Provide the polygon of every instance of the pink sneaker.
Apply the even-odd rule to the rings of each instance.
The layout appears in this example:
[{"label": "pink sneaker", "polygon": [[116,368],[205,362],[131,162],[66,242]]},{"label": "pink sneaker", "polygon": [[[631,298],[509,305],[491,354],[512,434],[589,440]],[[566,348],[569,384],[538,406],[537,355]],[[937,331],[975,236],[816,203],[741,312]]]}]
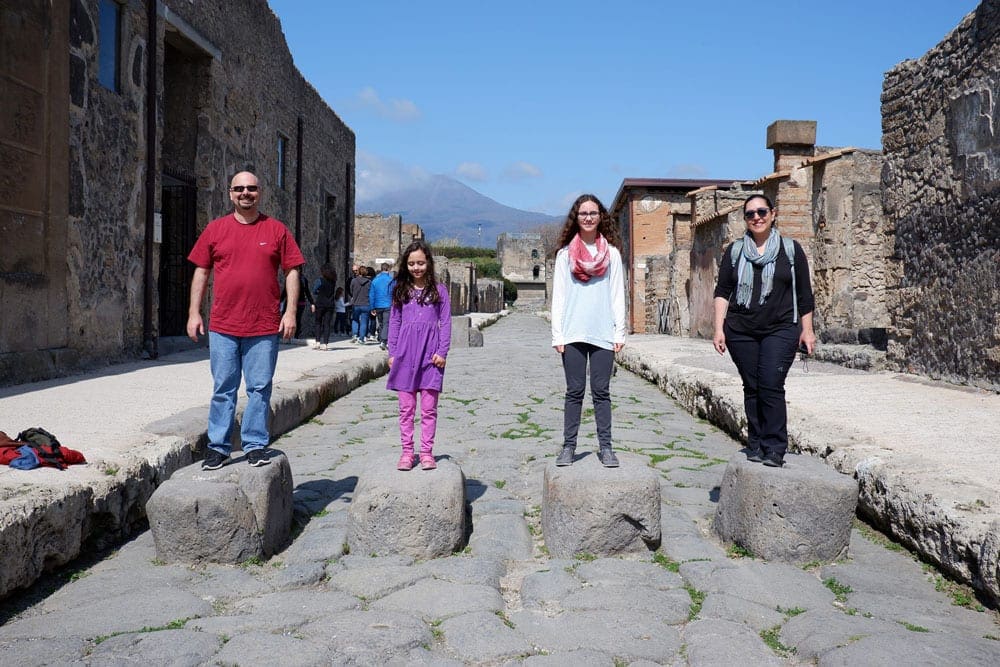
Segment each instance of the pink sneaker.
[{"label": "pink sneaker", "polygon": [[417,462],[417,456],[411,453],[403,453],[400,458],[397,465],[397,470],[404,471],[408,471],[413,469]]},{"label": "pink sneaker", "polygon": [[434,456],[431,454],[426,454],[422,453],[419,458],[421,467],[424,470],[431,470],[436,469],[436,462]]}]

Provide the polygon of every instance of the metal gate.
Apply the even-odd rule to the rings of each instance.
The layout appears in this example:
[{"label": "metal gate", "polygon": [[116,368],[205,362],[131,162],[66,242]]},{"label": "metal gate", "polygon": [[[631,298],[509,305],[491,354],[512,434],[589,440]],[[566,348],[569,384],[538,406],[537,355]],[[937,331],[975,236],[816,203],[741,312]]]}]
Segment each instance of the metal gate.
[{"label": "metal gate", "polygon": [[196,239],[196,189],[193,184],[164,174],[162,193],[162,241],[160,249],[160,261],[158,287],[159,293],[159,336],[181,336],[186,334],[186,327],[190,286],[195,267],[186,259]]}]

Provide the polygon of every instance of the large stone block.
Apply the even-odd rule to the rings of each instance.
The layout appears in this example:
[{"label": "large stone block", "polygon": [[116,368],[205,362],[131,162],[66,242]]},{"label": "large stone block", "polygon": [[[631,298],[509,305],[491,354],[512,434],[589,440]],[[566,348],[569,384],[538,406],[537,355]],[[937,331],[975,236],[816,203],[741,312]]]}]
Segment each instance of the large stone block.
[{"label": "large stone block", "polygon": [[451,335],[451,348],[464,348],[469,347],[471,323],[471,318],[467,316],[452,316],[451,321],[452,330]]},{"label": "large stone block", "polygon": [[241,457],[216,471],[201,471],[200,462],[179,470],[156,490],[147,504],[146,508],[158,558],[167,562],[201,562],[240,563],[252,557],[268,558],[286,543],[291,530],[293,481],[287,457],[271,451],[270,465],[251,468]]},{"label": "large stone block", "polygon": [[365,555],[406,555],[421,559],[428,559],[448,555],[461,548],[465,534],[465,479],[461,468],[448,458],[439,459],[437,469],[428,472],[417,468],[410,471],[397,471],[395,454],[391,459],[379,456],[359,477],[349,511],[347,540],[351,553]]},{"label": "large stone block", "polygon": [[858,483],[851,477],[840,473],[820,461],[804,455],[787,455],[784,468],[772,468],[747,461],[744,454],[738,453],[732,457],[724,473],[715,520],[715,530],[723,541],[740,545],[759,557],[770,560],[800,564],[817,561],[829,562],[847,556],[851,527],[858,499]]},{"label": "large stone block", "polygon": [[661,496],[659,476],[655,470],[647,466],[643,459],[619,452],[621,466],[617,468],[603,468],[593,453],[578,458],[572,467],[556,467],[554,462],[545,466],[542,511],[542,527],[546,546],[553,557],[566,558],[582,553],[605,556],[627,553],[643,553],[658,548],[661,537]]}]

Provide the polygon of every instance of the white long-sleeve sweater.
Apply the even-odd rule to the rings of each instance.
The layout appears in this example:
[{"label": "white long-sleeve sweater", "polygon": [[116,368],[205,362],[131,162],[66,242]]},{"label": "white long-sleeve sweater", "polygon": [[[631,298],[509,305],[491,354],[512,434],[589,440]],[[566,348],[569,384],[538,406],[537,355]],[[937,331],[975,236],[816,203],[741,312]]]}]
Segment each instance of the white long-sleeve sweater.
[{"label": "white long-sleeve sweater", "polygon": [[[579,281],[571,274],[568,247],[564,247],[557,253],[554,270],[551,321],[553,346],[577,342],[584,342],[606,349],[613,349],[615,343],[624,343],[626,336],[624,281],[621,256],[617,248],[609,246],[609,269],[602,277],[591,277],[588,282]],[[597,246],[586,246],[593,256]]]}]

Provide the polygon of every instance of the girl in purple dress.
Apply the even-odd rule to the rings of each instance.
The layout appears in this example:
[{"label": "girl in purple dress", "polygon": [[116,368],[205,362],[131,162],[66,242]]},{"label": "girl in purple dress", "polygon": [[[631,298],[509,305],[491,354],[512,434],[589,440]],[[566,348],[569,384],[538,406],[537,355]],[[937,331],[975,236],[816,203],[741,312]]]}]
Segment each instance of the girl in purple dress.
[{"label": "girl in purple dress", "polygon": [[397,466],[398,470],[411,470],[418,461],[414,448],[414,419],[419,393],[421,414],[421,442],[419,460],[422,470],[436,469],[433,449],[436,426],[438,397],[442,388],[446,357],[450,347],[451,331],[450,297],[446,288],[436,282],[433,257],[429,245],[416,239],[401,253],[398,272],[392,294],[388,337],[389,371],[387,389],[398,391],[402,453]]}]

